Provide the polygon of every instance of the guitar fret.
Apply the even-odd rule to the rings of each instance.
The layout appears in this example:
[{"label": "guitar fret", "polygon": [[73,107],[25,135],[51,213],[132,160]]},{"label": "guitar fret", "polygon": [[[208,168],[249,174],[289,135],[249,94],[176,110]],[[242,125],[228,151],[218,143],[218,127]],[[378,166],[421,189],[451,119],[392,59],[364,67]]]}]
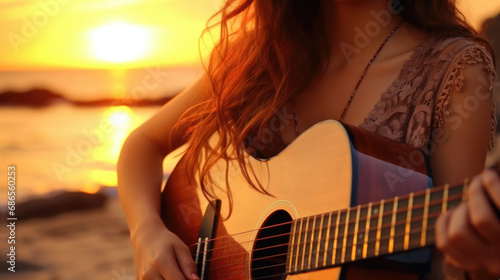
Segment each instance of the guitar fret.
[{"label": "guitar fret", "polygon": [[304,233],[304,238],[301,244],[303,247],[303,251],[300,269],[300,271],[304,271],[306,258],[307,249],[308,241],[308,235],[309,229],[310,217],[306,217],[307,221],[305,223],[306,225]]},{"label": "guitar fret", "polygon": [[324,261],[324,267],[326,267],[332,264],[332,258],[334,261],[334,253],[335,255],[334,247],[336,238],[335,233],[334,226],[339,214],[338,210],[337,212],[332,212],[330,216],[329,223],[329,229],[327,241],[328,243],[325,247],[325,251],[326,257]]},{"label": "guitar fret", "polygon": [[356,260],[362,258],[363,256],[364,240],[367,233],[365,229],[367,221],[366,219],[368,210],[368,205],[360,205],[359,208],[359,214],[358,229],[356,245],[356,249],[354,253],[354,256],[350,256]]},{"label": "guitar fret", "polygon": [[337,258],[337,254],[338,244],[340,242],[339,235],[338,235],[340,231],[340,220],[342,215],[342,211],[338,211],[337,216],[335,232],[334,239],[334,247],[332,253],[332,264],[336,264],[339,263],[340,259],[341,258]]},{"label": "guitar fret", "polygon": [[294,267],[293,264],[293,259],[295,256],[295,247],[296,243],[295,241],[296,235],[297,221],[294,221],[292,224],[291,237],[290,235],[289,246],[289,252],[287,258],[287,270],[286,268],[287,273],[292,273]]},{"label": "guitar fret", "polygon": [[439,214],[447,211],[448,205],[449,189],[449,185],[444,186],[437,189],[433,189],[429,194],[430,197],[429,202],[427,222],[427,227],[425,231],[426,238],[425,239],[425,245],[434,244],[434,227],[428,225],[434,225],[436,221]]},{"label": "guitar fret", "polygon": [[442,200],[442,208],[441,212],[444,213],[447,211],[448,196],[449,190],[449,186],[447,183],[444,187],[444,190]]},{"label": "guitar fret", "polygon": [[[317,232],[316,229],[316,217],[314,217],[313,220],[313,222],[311,230],[309,246],[309,255],[308,266],[308,270],[312,269],[311,268],[311,263],[315,262],[315,259],[313,259],[315,253],[313,249],[315,247],[314,244],[315,239],[314,237]],[[316,241],[317,243],[317,239],[316,237]]]},{"label": "guitar fret", "polygon": [[380,206],[380,202],[372,204],[371,208],[370,217],[370,222],[369,220],[370,228],[368,234],[367,232],[368,237],[367,256],[367,257],[371,257],[375,256],[375,248],[377,241],[376,234],[377,236],[377,227],[378,223]]},{"label": "guitar fret", "polygon": [[324,216],[325,216],[324,212],[321,216],[319,226],[319,231],[316,240],[317,245],[316,246],[315,262],[314,264],[315,268],[318,268],[319,266],[319,261],[321,249],[320,246],[322,242],[322,234],[324,227],[323,222],[324,224]]},{"label": "guitar fret", "polygon": [[343,243],[341,259],[341,263],[344,263],[345,261],[346,250],[347,244],[348,230],[349,226],[350,208],[348,208],[347,211],[345,223],[344,234],[343,239]]},{"label": "guitar fret", "polygon": [[404,250],[405,239],[406,235],[405,236],[406,231],[408,214],[409,201],[409,197],[403,196],[405,197],[399,197],[398,200],[396,210],[396,220],[394,230],[394,243],[393,252],[397,251]]},{"label": "guitar fret", "polygon": [[422,222],[424,214],[425,192],[420,193],[422,194],[415,194],[413,197],[413,203],[412,201],[413,206],[411,212],[410,230],[409,239],[409,249],[419,248],[421,240],[422,234]]},{"label": "guitar fret", "polygon": [[382,200],[380,206],[378,223],[377,228],[376,240],[375,249],[375,256],[378,256],[380,252],[380,247],[381,233],[383,214],[384,210],[384,206],[385,200]]},{"label": "guitar fret", "polygon": [[412,212],[413,204],[413,193],[410,193],[408,204],[407,217],[406,222],[405,233],[404,246],[404,250],[408,250],[409,246],[410,234],[410,229]]},{"label": "guitar fret", "polygon": [[421,240],[420,244],[422,247],[426,245],[426,239],[427,225],[428,221],[429,205],[430,195],[431,189],[427,188],[426,191],[424,206],[424,211],[422,223],[422,229]]},{"label": "guitar fret", "polygon": [[363,246],[363,259],[367,259],[368,241],[370,225],[371,214],[372,208],[372,204],[371,201],[368,205],[367,216],[365,227],[365,232]]},{"label": "guitar fret", "polygon": [[333,217],[333,213],[328,213],[328,223],[326,229],[326,237],[323,239],[321,239],[326,241],[324,242],[319,242],[321,243],[321,247],[320,251],[324,251],[323,262],[323,267],[326,267],[328,259],[328,253],[329,251],[331,256],[331,250],[328,249],[330,244],[329,243],[330,236],[331,222],[331,218]]},{"label": "guitar fret", "polygon": [[390,253],[392,253],[394,249],[394,239],[395,231],[396,215],[397,211],[398,197],[395,197],[394,200],[392,218],[391,222],[390,235],[388,251]]},{"label": "guitar fret", "polygon": [[360,211],[361,205],[359,205],[358,204],[357,209],[354,232],[352,250],[351,255],[351,259],[353,262],[356,258],[357,241],[358,237],[359,221],[360,215]]},{"label": "guitar fret", "polygon": [[300,268],[299,267],[299,259],[301,256],[300,252],[301,248],[301,245],[303,241],[302,229],[303,225],[303,219],[299,219],[300,224],[298,233],[300,233],[297,236],[298,241],[296,247],[297,245],[297,255],[295,261],[295,272],[298,272]]},{"label": "guitar fret", "polygon": [[464,190],[466,193],[466,186],[451,186],[453,187],[449,187],[447,197],[446,203],[447,203],[445,212],[446,211],[456,207],[464,200]]}]

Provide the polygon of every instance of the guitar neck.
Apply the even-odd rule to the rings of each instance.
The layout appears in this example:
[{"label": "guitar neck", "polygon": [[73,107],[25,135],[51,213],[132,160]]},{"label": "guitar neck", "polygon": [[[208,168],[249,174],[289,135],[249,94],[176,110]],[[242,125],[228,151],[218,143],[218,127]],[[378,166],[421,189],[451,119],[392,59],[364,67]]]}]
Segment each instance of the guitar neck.
[{"label": "guitar neck", "polygon": [[424,247],[434,244],[434,227],[437,216],[457,206],[465,199],[465,192],[468,185],[466,181],[464,185],[452,186],[447,185],[420,192],[336,211],[298,219],[292,223],[286,269],[287,273],[296,273],[321,269],[369,258],[401,252]]}]

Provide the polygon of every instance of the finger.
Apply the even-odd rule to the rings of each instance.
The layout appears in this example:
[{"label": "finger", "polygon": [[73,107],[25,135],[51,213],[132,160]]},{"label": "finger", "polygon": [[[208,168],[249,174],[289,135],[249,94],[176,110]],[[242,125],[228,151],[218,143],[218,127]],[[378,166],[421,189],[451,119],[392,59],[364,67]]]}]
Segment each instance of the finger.
[{"label": "finger", "polygon": [[482,182],[481,177],[473,180],[469,186],[468,203],[468,217],[472,226],[482,240],[491,245],[498,242],[498,238],[500,235],[500,221],[497,219],[486,193],[482,186]]},{"label": "finger", "polygon": [[484,252],[488,251],[488,246],[481,238],[477,232],[473,229],[468,216],[469,208],[466,203],[462,203],[456,210],[450,219],[450,222],[448,232],[448,238],[455,248],[460,252],[460,256],[456,256],[461,260],[461,267],[468,270],[472,270],[481,269],[485,256]]},{"label": "finger", "polygon": [[482,182],[487,193],[489,197],[498,210],[499,208],[500,210],[500,179],[496,173],[495,171],[489,170],[485,170],[482,175]]},{"label": "finger", "polygon": [[186,246],[182,248],[176,248],[175,252],[177,259],[178,264],[182,272],[186,278],[187,279],[198,280],[199,278],[197,272],[197,267],[189,250]]},{"label": "finger", "polygon": [[446,261],[460,268],[468,270],[475,270],[479,268],[480,264],[478,259],[476,250],[480,250],[485,247],[479,240],[468,224],[467,215],[467,205],[463,203],[451,212],[446,218],[447,220],[440,225],[439,224],[440,230],[445,231],[440,233],[438,248],[443,251]]},{"label": "finger", "polygon": [[143,280],[164,280],[164,278],[160,275],[158,271],[152,268],[148,269],[141,275],[143,276],[138,278],[138,279]]},{"label": "finger", "polygon": [[453,211],[450,211],[441,215],[440,215],[436,221],[435,226],[435,230],[436,246],[445,256],[454,255],[459,255],[455,247],[451,245],[448,236],[448,230],[450,221]]},{"label": "finger", "polygon": [[455,247],[451,245],[448,239],[448,230],[449,224],[453,211],[453,210],[440,215],[437,219],[435,225],[435,230],[436,246],[443,254],[445,262],[455,266],[458,266],[460,262],[456,257],[460,258],[460,254]]},{"label": "finger", "polygon": [[157,263],[156,267],[161,274],[163,278],[161,279],[175,280],[179,280],[192,279],[190,278],[186,278],[180,270],[180,269],[176,261],[175,256],[169,256],[171,257],[166,257],[164,261]]},{"label": "finger", "polygon": [[450,211],[440,215],[437,219],[435,223],[435,241],[436,247],[440,249],[444,247],[446,242],[446,231],[452,211]]}]

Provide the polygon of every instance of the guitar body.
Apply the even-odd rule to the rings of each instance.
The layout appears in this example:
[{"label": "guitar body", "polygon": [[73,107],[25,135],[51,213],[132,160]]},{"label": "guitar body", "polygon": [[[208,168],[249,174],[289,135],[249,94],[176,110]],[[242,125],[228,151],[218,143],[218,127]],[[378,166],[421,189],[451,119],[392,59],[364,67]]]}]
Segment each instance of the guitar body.
[{"label": "guitar body", "polygon": [[[426,173],[425,161],[417,160],[422,155],[414,149],[355,128],[347,127],[338,122],[329,120],[319,123],[305,132],[278,155],[268,160],[260,160],[248,157],[249,166],[254,170],[256,177],[271,195],[266,195],[251,188],[241,172],[238,163],[234,161],[220,161],[212,170],[215,184],[222,189],[216,195],[221,201],[215,232],[215,238],[211,244],[209,265],[203,273],[204,279],[340,279],[341,267],[335,267],[319,270],[311,269],[320,262],[327,261],[319,256],[303,260],[300,264],[301,272],[287,275],[285,268],[291,263],[287,259],[290,222],[303,217],[318,215],[328,212],[424,189],[430,186],[430,180]],[[209,204],[198,186],[189,185],[184,173],[184,162],[182,158],[171,175],[162,194],[162,216],[167,227],[189,245],[197,243],[205,210]],[[227,182],[231,188],[233,209],[230,216],[229,199],[225,192]],[[284,223],[285,225],[267,230],[264,228]],[[197,246],[191,246],[194,255]]]}]

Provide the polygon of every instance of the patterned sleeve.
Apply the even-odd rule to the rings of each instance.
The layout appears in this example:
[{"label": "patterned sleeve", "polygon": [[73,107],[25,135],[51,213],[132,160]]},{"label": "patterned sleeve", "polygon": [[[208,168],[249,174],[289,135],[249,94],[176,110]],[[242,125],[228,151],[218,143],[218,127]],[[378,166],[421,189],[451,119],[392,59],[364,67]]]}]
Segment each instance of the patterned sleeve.
[{"label": "patterned sleeve", "polygon": [[[457,53],[450,66],[447,73],[444,77],[441,87],[435,99],[435,103],[432,122],[432,128],[441,127],[446,116],[450,114],[449,109],[449,105],[450,97],[452,92],[461,92],[465,83],[469,82],[464,78],[463,69],[469,65],[481,64],[484,72],[482,76],[478,76],[478,80],[483,92],[487,91],[491,97],[494,91],[496,76],[493,60],[489,52],[483,47],[476,44],[470,44]],[[496,118],[494,98],[491,98],[492,102],[489,149],[493,148],[496,128]],[[474,94],[479,94],[478,89]]]}]

